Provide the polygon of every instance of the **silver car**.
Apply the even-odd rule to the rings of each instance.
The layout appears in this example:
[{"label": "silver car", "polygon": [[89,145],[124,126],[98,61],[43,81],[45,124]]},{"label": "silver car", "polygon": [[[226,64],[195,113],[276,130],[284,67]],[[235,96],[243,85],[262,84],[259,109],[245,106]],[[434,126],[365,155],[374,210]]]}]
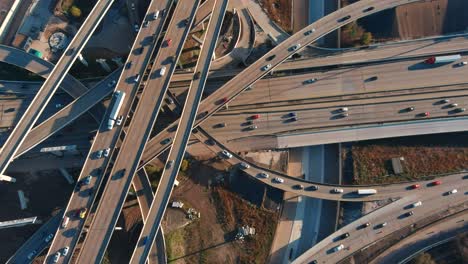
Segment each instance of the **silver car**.
[{"label": "silver car", "polygon": [[53,263],[57,263],[61,255],[61,254],[62,253],[58,252],[54,254],[53,258],[52,262],[53,260]]},{"label": "silver car", "polygon": [[110,148],[106,148],[108,149],[105,149],[103,156],[104,154],[104,157],[108,157],[110,153]]},{"label": "silver car", "polygon": [[263,72],[264,71],[270,70],[269,69],[273,66],[270,64],[268,64],[262,67]]}]

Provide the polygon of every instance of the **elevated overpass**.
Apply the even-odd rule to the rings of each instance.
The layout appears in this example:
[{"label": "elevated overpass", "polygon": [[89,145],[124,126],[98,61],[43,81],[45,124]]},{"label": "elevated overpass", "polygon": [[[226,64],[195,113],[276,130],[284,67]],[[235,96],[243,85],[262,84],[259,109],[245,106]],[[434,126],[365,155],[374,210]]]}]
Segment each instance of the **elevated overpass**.
[{"label": "elevated overpass", "polygon": [[[124,70],[120,76],[118,81],[113,89],[126,93],[120,111],[123,118],[121,126],[116,126],[110,130],[107,127],[109,112],[103,118],[79,176],[80,181],[89,175],[93,176],[90,184],[73,192],[65,209],[65,215],[75,218],[76,212],[84,208],[88,209],[88,214],[96,198],[97,192],[104,178],[107,174],[106,169],[112,156],[112,151],[109,151],[109,157],[104,157],[98,158],[97,153],[108,148],[113,150],[118,142],[122,130],[140,87],[140,80],[135,81],[135,78],[138,74],[143,80],[147,65],[149,64],[153,53],[157,46],[158,35],[162,32],[165,21],[165,17],[149,22],[148,27],[142,27],[136,38],[132,47],[132,52],[127,59]],[[57,230],[54,240],[49,250],[46,261],[50,261],[53,254],[65,246],[69,246],[70,250],[70,254],[59,259],[60,263],[69,261],[81,234],[86,218],[69,222],[71,223],[65,228]],[[153,1],[149,6],[146,17],[156,10],[170,9],[172,1]],[[84,95],[81,99],[83,103],[96,100],[96,98]],[[147,36],[155,33],[155,37],[152,41],[148,41]],[[74,108],[72,103],[71,109]]]},{"label": "elevated overpass", "polygon": [[[141,155],[156,120],[172,75],[188,34],[200,1],[178,0],[175,9],[165,35],[164,39],[172,39],[172,45],[166,45],[160,49],[152,66],[146,86],[152,88],[143,90],[129,126],[110,173],[109,180],[106,185],[92,222],[78,257],[78,262],[87,263],[95,263],[101,261],[111,237],[122,207],[127,195],[133,177],[137,170]],[[161,69],[164,65],[166,69],[165,74],[161,74]]]},{"label": "elevated overpass", "polygon": [[0,174],[4,174],[7,167],[12,160],[18,149],[37,120],[45,107],[63,80],[66,74],[78,56],[85,45],[113,2],[113,0],[99,0],[96,4],[68,46],[37,94],[4,144],[0,153]]},{"label": "elevated overpass", "polygon": [[[174,144],[170,151],[167,162],[163,170],[151,208],[138,240],[137,245],[131,257],[130,263],[144,263],[147,257],[152,244],[159,229],[160,224],[171,195],[175,180],[180,168],[190,136],[193,124],[195,120],[200,100],[201,100],[212,58],[214,53],[224,17],[225,12],[227,8],[228,0],[215,0],[211,17],[205,34],[203,38],[203,42],[197,63],[195,67],[195,71],[199,76],[194,78],[189,89],[188,95],[183,109],[174,140]],[[144,243],[143,240],[151,242]]]}]

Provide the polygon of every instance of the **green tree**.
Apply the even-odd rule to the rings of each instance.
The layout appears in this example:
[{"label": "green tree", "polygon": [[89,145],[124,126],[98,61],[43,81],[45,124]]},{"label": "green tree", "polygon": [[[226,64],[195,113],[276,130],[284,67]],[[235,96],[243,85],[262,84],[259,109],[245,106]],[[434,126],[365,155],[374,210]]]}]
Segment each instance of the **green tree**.
[{"label": "green tree", "polygon": [[370,32],[366,32],[362,34],[361,39],[361,44],[364,45],[368,45],[372,42],[373,38],[372,34]]},{"label": "green tree", "polygon": [[82,13],[81,9],[74,5],[70,7],[69,11],[70,13],[73,17],[77,18],[81,17]]}]

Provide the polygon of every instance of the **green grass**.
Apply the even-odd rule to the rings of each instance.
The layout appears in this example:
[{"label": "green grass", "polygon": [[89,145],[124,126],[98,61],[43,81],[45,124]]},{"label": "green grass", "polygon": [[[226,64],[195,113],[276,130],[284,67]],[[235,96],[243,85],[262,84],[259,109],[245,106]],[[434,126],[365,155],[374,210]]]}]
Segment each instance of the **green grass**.
[{"label": "green grass", "polygon": [[181,256],[184,252],[182,250],[183,246],[184,248],[185,236],[185,230],[182,228],[173,231],[166,236],[166,245],[167,249],[168,261],[171,262],[170,260],[174,259]]}]

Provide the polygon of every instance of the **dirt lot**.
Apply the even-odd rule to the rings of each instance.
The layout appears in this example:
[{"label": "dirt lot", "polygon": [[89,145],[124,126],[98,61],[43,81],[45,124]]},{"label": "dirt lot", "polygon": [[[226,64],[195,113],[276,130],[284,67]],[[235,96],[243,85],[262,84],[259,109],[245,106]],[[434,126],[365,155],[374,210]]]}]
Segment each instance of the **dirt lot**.
[{"label": "dirt lot", "polygon": [[[352,182],[356,184],[363,184],[395,182],[416,179],[424,176],[455,172],[468,168],[468,133],[455,133],[453,134],[432,135],[381,140],[367,141],[351,145],[346,148],[349,150],[345,158],[346,166],[350,167],[350,163],[352,163]],[[405,172],[400,176],[392,175],[391,158],[403,157],[402,165]],[[345,175],[350,175],[349,171],[345,171]]]},{"label": "dirt lot", "polygon": [[[65,205],[72,190],[73,186],[68,184],[58,171],[44,171],[32,174],[10,173],[10,176],[17,178],[17,182],[13,184],[4,183],[0,184],[0,199],[2,202],[2,210],[0,210],[0,221],[3,221],[36,216],[43,222],[47,221],[54,212]],[[3,229],[0,233],[0,239],[2,242],[2,249],[0,252],[0,262],[3,263],[26,241],[41,225],[30,225],[21,227],[7,229]],[[17,191],[21,189],[29,200],[28,209],[21,211]]]},{"label": "dirt lot", "polygon": [[[177,177],[181,184],[175,189],[171,200],[183,201],[185,209],[191,207],[200,212],[201,218],[193,221],[185,227],[174,230],[166,234],[168,256],[170,263],[264,263],[268,254],[273,235],[277,217],[276,213],[263,209],[242,198],[222,185],[227,185],[228,173],[224,171],[225,165],[215,159],[202,162],[191,162],[189,171],[190,175],[186,177]],[[235,232],[238,226],[248,224],[256,228],[257,234],[254,239],[241,243],[234,240]],[[175,221],[173,217],[169,219],[167,213],[163,223],[164,228],[174,229],[169,226]]]},{"label": "dirt lot", "polygon": [[292,12],[292,0],[258,0],[259,3],[269,16],[271,18],[282,28],[289,33],[292,32],[291,18]]}]

